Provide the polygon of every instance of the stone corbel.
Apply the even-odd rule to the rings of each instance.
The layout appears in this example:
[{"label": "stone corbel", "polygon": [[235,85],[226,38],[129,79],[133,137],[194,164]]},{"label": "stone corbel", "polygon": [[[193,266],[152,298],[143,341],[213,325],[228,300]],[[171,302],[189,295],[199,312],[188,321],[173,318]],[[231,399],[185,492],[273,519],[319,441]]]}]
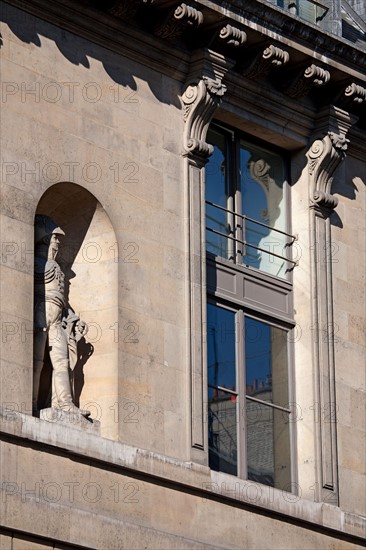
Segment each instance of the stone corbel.
[{"label": "stone corbel", "polygon": [[170,40],[174,40],[183,34],[185,30],[198,28],[203,22],[203,13],[195,8],[184,3],[182,3],[172,12],[168,16],[163,23],[156,27],[155,32],[156,35],[164,39]]},{"label": "stone corbel", "polygon": [[241,46],[246,42],[247,38],[246,33],[242,30],[229,24],[228,24],[219,31],[219,38],[220,42],[230,47],[237,48]]},{"label": "stone corbel", "polygon": [[314,142],[307,153],[310,182],[310,203],[311,207],[324,208],[324,214],[328,214],[338,205],[338,199],[330,193],[334,172],[346,154],[348,140],[344,134],[339,134],[329,131],[327,135],[321,140],[319,139]]},{"label": "stone corbel", "polygon": [[283,66],[288,62],[290,57],[288,52],[272,44],[271,44],[261,52],[257,54],[249,66],[242,70],[242,74],[248,78],[256,78],[261,75],[267,75],[272,70]]},{"label": "stone corbel", "polygon": [[216,80],[203,75],[202,79],[189,82],[182,97],[184,108],[184,115],[185,127],[183,139],[184,154],[193,157],[197,157],[202,161],[206,161],[213,151],[213,147],[205,142],[208,126],[216,109],[219,105],[226,90],[226,87],[218,77]]},{"label": "stone corbel", "polygon": [[348,101],[349,100],[357,104],[361,104],[366,101],[366,88],[360,85],[353,82],[345,89],[344,94],[344,95]]},{"label": "stone corbel", "polygon": [[219,106],[226,91],[226,86],[222,82],[225,74],[234,64],[234,62],[215,52],[208,50],[207,52],[194,54],[192,58],[191,71],[191,76],[187,83],[182,97],[183,111],[183,115],[185,124],[183,138],[183,155],[186,156],[200,164],[204,165],[208,158],[213,153],[213,147],[205,142],[208,127],[213,117],[215,111]]},{"label": "stone corbel", "polygon": [[285,90],[288,95],[293,98],[299,98],[304,96],[308,94],[312,87],[319,87],[324,85],[328,83],[330,79],[330,75],[329,71],[321,67],[314,64],[312,64],[306,68],[304,72],[297,76],[289,86]]}]

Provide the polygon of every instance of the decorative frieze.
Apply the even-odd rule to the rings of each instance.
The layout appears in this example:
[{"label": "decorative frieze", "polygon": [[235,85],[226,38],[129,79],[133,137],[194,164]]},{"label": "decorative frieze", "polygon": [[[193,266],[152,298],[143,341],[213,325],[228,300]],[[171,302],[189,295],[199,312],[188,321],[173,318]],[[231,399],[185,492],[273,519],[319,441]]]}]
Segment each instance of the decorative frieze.
[{"label": "decorative frieze", "polygon": [[292,84],[289,85],[286,90],[287,95],[293,98],[299,98],[307,95],[312,87],[319,87],[324,85],[328,83],[330,79],[330,75],[329,71],[321,67],[314,64],[312,64],[306,68],[304,72],[299,75],[293,80]]},{"label": "decorative frieze", "polygon": [[266,48],[266,49],[255,56],[255,57],[248,67],[241,72],[248,78],[256,78],[261,75],[265,75],[269,73],[272,69],[278,68],[284,65],[288,62],[290,57],[288,52],[272,44]]}]

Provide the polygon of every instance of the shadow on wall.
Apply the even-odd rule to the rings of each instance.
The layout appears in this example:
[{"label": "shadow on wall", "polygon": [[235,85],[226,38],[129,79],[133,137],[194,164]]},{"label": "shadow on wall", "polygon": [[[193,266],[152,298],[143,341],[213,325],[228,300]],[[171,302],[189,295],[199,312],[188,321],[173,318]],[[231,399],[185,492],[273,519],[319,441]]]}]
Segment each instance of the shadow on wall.
[{"label": "shadow on wall", "polygon": [[[89,329],[86,336],[79,341],[77,360],[72,376],[75,405],[91,410],[93,419],[101,420],[101,435],[116,440],[118,436],[118,428],[111,405],[118,401],[118,340],[113,329],[118,321],[118,261],[116,261],[116,236],[108,216],[98,201],[89,191],[74,183],[63,182],[51,186],[40,199],[36,213],[50,216],[65,233],[57,261],[65,275],[65,295],[69,305],[81,319],[87,323]],[[46,355],[42,373],[41,384],[42,406],[48,406],[50,397],[50,380],[53,374],[50,360]]]},{"label": "shadow on wall", "polygon": [[[90,65],[88,57],[94,58],[102,63],[107,74],[117,84],[130,88],[133,92],[137,92],[137,79],[146,80],[148,69],[139,65],[128,62],[121,64],[121,56],[106,49],[46,22],[25,12],[18,10],[7,4],[3,3],[0,12],[0,20],[7,24],[11,31],[24,43],[33,44],[38,47],[42,47],[42,36],[53,41],[63,56],[71,63],[89,69]],[[180,109],[181,105],[178,96],[181,87],[177,82],[177,95],[170,92],[162,83],[160,79],[149,79],[148,84],[152,92],[159,102],[171,104]],[[133,65],[133,74],[130,73]]]}]

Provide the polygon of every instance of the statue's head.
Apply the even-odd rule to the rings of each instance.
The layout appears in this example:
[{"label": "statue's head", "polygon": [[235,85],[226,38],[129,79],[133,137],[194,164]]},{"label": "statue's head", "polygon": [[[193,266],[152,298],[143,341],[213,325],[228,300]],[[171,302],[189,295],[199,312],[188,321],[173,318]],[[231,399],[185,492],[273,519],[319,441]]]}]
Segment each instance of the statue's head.
[{"label": "statue's head", "polygon": [[65,235],[64,231],[48,216],[44,215],[35,215],[35,244],[38,249],[44,248],[45,250],[47,247],[47,253],[42,254],[50,258],[55,259],[58,252],[60,242],[59,237]]}]

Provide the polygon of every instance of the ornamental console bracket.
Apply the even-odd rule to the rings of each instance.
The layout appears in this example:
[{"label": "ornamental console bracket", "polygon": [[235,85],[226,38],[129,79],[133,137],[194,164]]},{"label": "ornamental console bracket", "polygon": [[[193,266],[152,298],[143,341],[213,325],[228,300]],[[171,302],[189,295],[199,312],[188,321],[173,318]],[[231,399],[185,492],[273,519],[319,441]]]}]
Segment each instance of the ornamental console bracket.
[{"label": "ornamental console bracket", "polygon": [[343,133],[338,134],[334,132],[328,131],[327,135],[321,140],[319,139],[314,141],[307,154],[308,162],[308,170],[310,181],[310,205],[313,207],[322,207],[324,215],[331,212],[338,204],[338,199],[330,193],[334,172],[346,155],[347,145],[349,141]]},{"label": "ornamental console bracket", "polygon": [[290,56],[289,52],[278,47],[273,44],[269,44],[264,50],[257,53],[254,58],[249,64],[249,65],[241,70],[242,74],[246,77],[252,79],[258,78],[260,76],[269,74],[273,70],[282,67],[289,62]]},{"label": "ornamental console bracket", "polygon": [[313,87],[318,88],[327,84],[330,79],[330,72],[325,68],[319,66],[312,63],[302,72],[298,73],[292,81],[286,87],[285,91],[288,96],[292,98],[300,98],[306,96]]},{"label": "ornamental console bracket", "polygon": [[184,120],[185,124],[183,138],[183,155],[195,160],[199,164],[204,165],[213,151],[213,147],[205,142],[208,127],[213,117],[214,113],[220,104],[226,91],[226,86],[221,82],[227,71],[235,64],[222,55],[207,49],[207,52],[196,52],[192,57],[191,74],[182,96],[183,112]]},{"label": "ornamental console bracket", "polygon": [[184,3],[182,3],[172,12],[167,16],[163,22],[156,27],[154,33],[161,38],[173,41],[180,36],[187,30],[196,30],[203,22],[203,13],[195,8]]}]

